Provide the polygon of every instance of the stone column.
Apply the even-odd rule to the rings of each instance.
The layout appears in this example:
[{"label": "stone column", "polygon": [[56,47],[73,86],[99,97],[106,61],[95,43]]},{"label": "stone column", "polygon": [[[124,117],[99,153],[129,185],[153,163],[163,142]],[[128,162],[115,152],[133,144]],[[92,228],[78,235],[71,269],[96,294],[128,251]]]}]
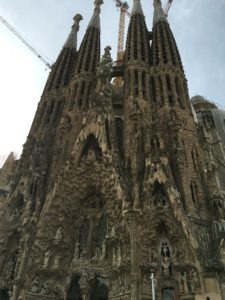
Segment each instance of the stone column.
[{"label": "stone column", "polygon": [[139,241],[138,222],[139,218],[139,212],[136,212],[132,211],[127,213],[126,217],[129,227],[130,236],[131,248],[130,250],[131,252],[131,300],[136,300],[140,299],[139,293],[140,294],[139,288],[141,283],[140,279],[139,260],[139,250],[140,246]]}]

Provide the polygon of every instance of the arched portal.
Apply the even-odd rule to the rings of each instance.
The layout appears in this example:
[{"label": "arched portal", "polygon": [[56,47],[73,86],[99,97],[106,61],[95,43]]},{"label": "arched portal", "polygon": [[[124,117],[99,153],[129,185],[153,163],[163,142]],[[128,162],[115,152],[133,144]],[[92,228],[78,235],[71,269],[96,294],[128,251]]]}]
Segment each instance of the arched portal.
[{"label": "arched portal", "polygon": [[103,278],[96,276],[91,285],[91,291],[90,300],[108,300],[108,289],[105,280]]},{"label": "arched portal", "polygon": [[79,280],[80,279],[77,275],[77,277],[73,278],[70,285],[68,290],[67,293],[66,300],[82,300],[81,289],[80,291]]}]

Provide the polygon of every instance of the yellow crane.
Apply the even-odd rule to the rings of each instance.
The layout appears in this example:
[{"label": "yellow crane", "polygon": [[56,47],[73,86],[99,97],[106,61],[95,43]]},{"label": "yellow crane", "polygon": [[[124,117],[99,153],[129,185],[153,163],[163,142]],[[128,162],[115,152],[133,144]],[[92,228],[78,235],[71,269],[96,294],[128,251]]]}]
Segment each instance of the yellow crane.
[{"label": "yellow crane", "polygon": [[129,18],[130,16],[129,10],[128,12],[129,7],[128,3],[126,1],[124,2],[120,0],[114,0],[115,4],[116,2],[116,8],[117,6],[120,10],[119,28],[118,37],[117,54],[117,61],[119,61],[123,59],[124,39],[125,27],[125,18],[126,14]]},{"label": "yellow crane", "polygon": [[[120,10],[119,29],[118,37],[117,56],[117,61],[119,61],[123,59],[124,48],[124,44],[125,26],[125,16],[126,16],[130,17],[131,15],[129,11],[129,6],[127,2],[126,1],[124,2],[121,0],[114,0],[115,4],[116,2],[116,8],[117,6]],[[172,4],[173,0],[168,0],[168,1],[164,9],[165,14],[167,17],[170,8]]]}]

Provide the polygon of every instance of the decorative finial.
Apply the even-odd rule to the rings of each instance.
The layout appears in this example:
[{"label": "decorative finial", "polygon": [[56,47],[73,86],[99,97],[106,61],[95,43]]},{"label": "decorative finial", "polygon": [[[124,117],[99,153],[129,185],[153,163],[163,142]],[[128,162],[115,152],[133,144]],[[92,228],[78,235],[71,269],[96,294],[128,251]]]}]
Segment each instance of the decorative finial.
[{"label": "decorative finial", "polygon": [[71,32],[64,46],[64,48],[72,48],[70,49],[75,48],[73,49],[77,50],[77,33],[79,30],[79,25],[80,21],[84,18],[79,14],[76,14],[73,19],[74,20],[74,24],[73,24]]},{"label": "decorative finial", "polygon": [[162,21],[168,22],[167,19],[166,15],[162,7],[162,5],[161,0],[154,0],[153,4],[154,6],[154,13],[153,24],[154,26],[157,22]]},{"label": "decorative finial", "polygon": [[99,16],[101,11],[100,6],[104,3],[103,0],[95,0],[94,4],[95,5],[94,12],[94,13],[88,26],[88,28],[91,27],[95,27],[99,29],[100,29],[100,21]]},{"label": "decorative finial", "polygon": [[133,5],[132,11],[131,15],[139,14],[143,15],[143,12],[141,2],[140,0],[134,0]]},{"label": "decorative finial", "polygon": [[78,32],[79,30],[79,24],[82,19],[83,21],[83,19],[82,15],[78,14],[77,14],[73,17],[74,23],[72,27],[73,28]]},{"label": "decorative finial", "polygon": [[100,8],[100,6],[104,3],[103,0],[95,0],[94,4],[95,6],[95,8]]},{"label": "decorative finial", "polygon": [[161,8],[162,6],[161,0],[154,0],[154,5],[153,3],[154,7],[160,6]]}]

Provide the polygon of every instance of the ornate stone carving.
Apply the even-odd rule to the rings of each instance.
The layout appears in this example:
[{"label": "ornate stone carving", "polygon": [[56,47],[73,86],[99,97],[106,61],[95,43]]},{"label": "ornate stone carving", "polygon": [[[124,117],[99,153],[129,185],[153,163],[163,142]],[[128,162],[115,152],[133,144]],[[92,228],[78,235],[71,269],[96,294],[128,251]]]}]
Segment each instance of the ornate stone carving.
[{"label": "ornate stone carving", "polygon": [[164,240],[161,244],[161,259],[162,273],[167,276],[172,274],[171,257],[170,248],[167,242],[165,241]]},{"label": "ornate stone carving", "polygon": [[43,267],[46,268],[48,267],[52,256],[52,252],[51,249],[49,249],[45,252],[44,257]]}]

